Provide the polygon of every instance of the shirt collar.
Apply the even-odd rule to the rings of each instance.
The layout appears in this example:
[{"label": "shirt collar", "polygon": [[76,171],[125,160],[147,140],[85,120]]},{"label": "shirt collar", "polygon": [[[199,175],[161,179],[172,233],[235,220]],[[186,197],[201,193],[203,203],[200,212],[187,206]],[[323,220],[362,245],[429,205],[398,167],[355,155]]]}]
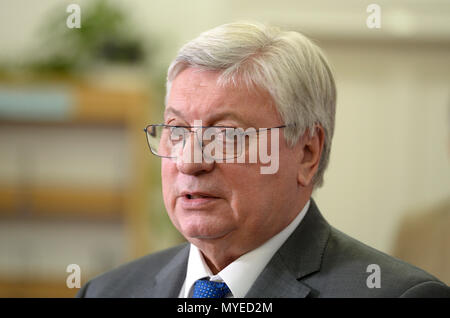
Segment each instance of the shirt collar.
[{"label": "shirt collar", "polygon": [[191,244],[188,262],[187,271],[184,287],[184,298],[190,297],[192,287],[197,280],[208,277],[213,281],[223,281],[227,284],[235,298],[241,298],[245,296],[259,275],[275,253],[298,226],[305,215],[310,205],[309,199],[302,210],[290,224],[280,232],[260,246],[253,250],[243,255],[231,263],[216,275],[213,275],[206,263],[200,251],[195,245]]},{"label": "shirt collar", "polygon": [[188,263],[187,272],[184,287],[184,293],[183,297],[188,298],[191,293],[190,292],[193,286],[197,280],[207,277],[211,277],[214,276],[209,268],[206,263],[199,249],[194,245],[190,243],[190,249]]}]

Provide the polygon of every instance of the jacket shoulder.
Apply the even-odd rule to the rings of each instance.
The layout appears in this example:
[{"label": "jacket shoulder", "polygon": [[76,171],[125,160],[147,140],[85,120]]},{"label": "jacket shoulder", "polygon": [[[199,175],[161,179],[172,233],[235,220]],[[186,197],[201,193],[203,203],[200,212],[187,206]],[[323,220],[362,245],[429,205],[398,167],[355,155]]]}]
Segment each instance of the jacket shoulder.
[{"label": "jacket shoulder", "polygon": [[442,296],[449,297],[449,288],[435,277],[416,267],[373,248],[331,227],[329,238],[324,251],[321,268],[317,275],[312,276],[310,281],[320,292],[320,297],[425,297],[420,295],[428,294],[434,297]]},{"label": "jacket shoulder", "polygon": [[131,286],[135,286],[137,282],[142,283],[142,281],[152,281],[157,274],[180,252],[188,246],[188,244],[183,244],[172,248],[147,255],[119,266],[109,271],[95,277],[86,283],[79,291],[76,297],[129,297],[124,292]]}]

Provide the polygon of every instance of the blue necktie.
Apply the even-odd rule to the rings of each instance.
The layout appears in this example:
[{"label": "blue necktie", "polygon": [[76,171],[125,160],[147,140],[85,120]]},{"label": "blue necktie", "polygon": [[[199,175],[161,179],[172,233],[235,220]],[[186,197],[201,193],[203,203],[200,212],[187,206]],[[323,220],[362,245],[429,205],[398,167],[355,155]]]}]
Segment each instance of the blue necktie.
[{"label": "blue necktie", "polygon": [[222,283],[218,282],[210,281],[206,279],[202,279],[195,282],[194,287],[193,298],[224,298],[227,294],[231,292],[228,286],[223,281]]}]

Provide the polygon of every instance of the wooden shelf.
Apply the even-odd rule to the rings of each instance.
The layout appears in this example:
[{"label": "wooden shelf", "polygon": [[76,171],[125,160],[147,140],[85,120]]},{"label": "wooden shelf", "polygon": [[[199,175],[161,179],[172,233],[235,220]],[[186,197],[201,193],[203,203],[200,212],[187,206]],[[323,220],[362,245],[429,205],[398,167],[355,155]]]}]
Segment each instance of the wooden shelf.
[{"label": "wooden shelf", "polygon": [[0,280],[0,298],[71,298],[75,297],[79,289],[75,288],[70,289],[66,285],[66,277],[62,277],[58,280],[54,279],[48,280],[36,280],[36,279],[16,281],[12,280]]},{"label": "wooden shelf", "polygon": [[84,86],[77,86],[75,90],[75,94],[77,101],[77,109],[73,119],[76,122],[94,122],[98,123],[125,122],[132,121],[135,119],[139,119],[139,116],[142,111],[142,106],[148,104],[148,96],[143,93],[116,91],[105,89],[101,89]]},{"label": "wooden shelf", "polygon": [[27,215],[35,217],[45,216],[46,217],[79,216],[90,218],[116,218],[123,217],[123,212],[125,209],[125,200],[128,193],[123,190],[117,190],[101,188],[80,188],[58,187],[21,188],[4,186],[0,188],[0,217],[5,215],[10,216],[18,215],[22,212],[27,212]]},{"label": "wooden shelf", "polygon": [[[149,95],[145,92],[125,91],[94,87],[79,83],[71,86],[62,85],[61,90],[73,102],[65,106],[69,109],[67,117],[48,120],[44,118],[39,118],[39,120],[30,120],[25,117],[22,119],[18,117],[12,119],[4,118],[0,119],[1,122],[12,123],[25,123],[34,125],[71,124],[86,124],[91,123],[99,125],[108,124],[113,124],[128,125],[140,120],[144,122],[147,118],[141,116],[149,111],[145,108],[149,108]],[[8,86],[17,93],[20,87]],[[23,93],[27,92],[26,88]],[[58,91],[57,87],[54,91]],[[49,84],[45,86],[52,86]]]},{"label": "wooden shelf", "polygon": [[[22,179],[0,185],[0,219],[4,218],[30,221],[77,217],[81,217],[86,221],[93,221],[100,226],[101,222],[120,221],[124,226],[126,238],[127,252],[125,261],[145,255],[150,251],[149,233],[151,228],[148,194],[152,189],[153,182],[149,179],[151,172],[148,160],[149,156],[142,130],[151,118],[152,109],[148,92],[142,89],[133,91],[119,88],[108,88],[86,83],[81,80],[59,79],[35,79],[31,82],[2,78],[0,82],[19,91],[22,87],[25,92],[34,85],[44,85],[69,88],[64,92],[70,92],[71,108],[67,117],[55,118],[40,118],[36,121],[31,118],[0,118],[0,125],[7,125],[19,129],[32,127],[38,129],[56,126],[61,127],[78,127],[82,129],[86,126],[102,129],[111,127],[119,129],[124,133],[127,146],[127,173],[128,177],[122,188],[117,189],[118,185],[82,187],[71,184],[61,185],[33,185]],[[78,289],[70,289],[65,286],[65,277],[55,277],[39,280],[29,280],[24,277],[17,280],[10,280],[6,277],[0,277],[0,297],[74,297]],[[122,181],[118,186],[122,187]]]}]

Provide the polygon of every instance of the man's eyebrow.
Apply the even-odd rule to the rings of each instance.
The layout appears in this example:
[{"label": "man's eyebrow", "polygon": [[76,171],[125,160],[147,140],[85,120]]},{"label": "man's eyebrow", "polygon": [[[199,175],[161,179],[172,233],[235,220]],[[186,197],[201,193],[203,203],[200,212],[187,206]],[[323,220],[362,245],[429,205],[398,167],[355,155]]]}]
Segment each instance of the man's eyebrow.
[{"label": "man's eyebrow", "polygon": [[221,120],[227,119],[231,119],[236,121],[240,125],[248,125],[247,121],[242,118],[238,115],[232,112],[224,111],[226,112],[222,112],[211,115],[210,119],[209,117],[209,122],[211,122],[213,124]]},{"label": "man's eyebrow", "polygon": [[[225,112],[220,112],[212,115],[208,118],[208,122],[212,123],[212,125],[217,122],[221,120],[227,119],[231,119],[236,121],[240,124],[244,125],[251,126],[249,123],[238,115],[232,112],[228,111],[223,111]],[[176,115],[177,116],[181,118],[184,118],[183,113],[178,110],[168,106],[165,111],[164,113],[164,117],[165,117],[170,114]]]},{"label": "man's eyebrow", "polygon": [[164,113],[164,117],[165,117],[169,114],[173,114],[180,117],[183,117],[182,113],[176,109],[173,108],[169,106],[165,109]]},{"label": "man's eyebrow", "polygon": [[164,116],[169,113],[172,113],[178,116],[182,115],[181,114],[179,111],[174,108],[173,108],[169,106],[168,105],[164,111]]}]

